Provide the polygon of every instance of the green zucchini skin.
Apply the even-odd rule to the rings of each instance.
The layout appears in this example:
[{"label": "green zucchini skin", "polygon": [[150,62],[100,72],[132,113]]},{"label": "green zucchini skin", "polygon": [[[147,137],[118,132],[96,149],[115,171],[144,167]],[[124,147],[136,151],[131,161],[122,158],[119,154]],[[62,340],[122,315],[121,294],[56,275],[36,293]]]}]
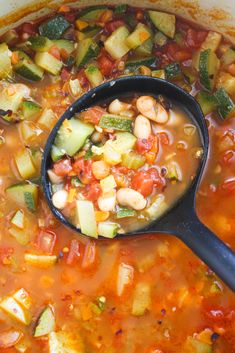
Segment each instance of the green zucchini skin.
[{"label": "green zucchini skin", "polygon": [[232,117],[234,114],[235,116],[235,105],[233,101],[224,89],[225,88],[220,88],[220,89],[216,91],[215,95],[214,95],[218,103],[218,109],[221,116],[225,119]]},{"label": "green zucchini skin", "polygon": [[218,103],[216,99],[213,95],[209,93],[204,91],[200,91],[196,96],[196,98],[201,107],[202,111],[205,116],[217,109]]},{"label": "green zucchini skin", "polygon": [[80,41],[77,48],[76,60],[76,64],[77,68],[81,68],[81,67],[86,65],[92,58],[96,58],[98,56],[100,49],[96,42],[91,38],[87,38],[85,39]]},{"label": "green zucchini skin", "polygon": [[172,80],[172,81],[180,79],[182,77],[182,73],[181,68],[179,63],[175,62],[166,66],[165,69],[166,76],[168,80]]},{"label": "green zucchini skin", "polygon": [[199,71],[200,81],[203,86],[208,90],[210,91],[214,89],[216,75],[219,67],[219,60],[216,55],[211,49],[206,49],[208,50],[205,50],[200,53],[199,64]]},{"label": "green zucchini skin", "polygon": [[126,119],[119,116],[117,116],[110,114],[106,114],[102,116],[99,123],[99,126],[103,128],[113,129],[117,130],[122,131],[132,132],[132,120],[127,118]]},{"label": "green zucchini skin", "polygon": [[125,65],[125,68],[129,69],[141,67],[139,66],[153,66],[156,61],[156,57],[150,56],[152,57],[138,58],[139,59],[128,60]]},{"label": "green zucchini skin", "polygon": [[65,31],[72,25],[63,17],[64,16],[58,15],[42,23],[39,27],[39,31],[40,35],[46,37],[51,40],[53,40],[60,39]]},{"label": "green zucchini skin", "polygon": [[17,52],[19,58],[19,62],[15,65],[13,65],[13,68],[16,73],[26,79],[32,81],[39,81],[43,78],[44,72],[39,66],[35,64],[29,56],[23,52],[19,51],[20,52]]}]

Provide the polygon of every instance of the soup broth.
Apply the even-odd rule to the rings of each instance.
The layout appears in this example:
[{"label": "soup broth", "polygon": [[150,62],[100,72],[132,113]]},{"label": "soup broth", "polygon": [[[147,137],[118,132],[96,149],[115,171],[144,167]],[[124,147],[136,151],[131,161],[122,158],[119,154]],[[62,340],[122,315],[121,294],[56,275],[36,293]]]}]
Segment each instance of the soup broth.
[{"label": "soup broth", "polygon": [[[3,35],[0,46],[0,112],[1,118],[0,145],[0,352],[9,353],[235,353],[235,315],[234,294],[187,248],[173,237],[148,235],[142,239],[116,240],[102,242],[83,237],[66,229],[53,217],[44,198],[40,182],[40,166],[45,144],[52,128],[70,104],[89,89],[107,80],[125,75],[143,74],[170,80],[195,96],[203,110],[210,134],[210,156],[197,197],[197,211],[202,221],[228,244],[235,249],[235,223],[234,219],[235,189],[235,116],[234,112],[235,90],[235,63],[234,48],[221,34],[196,26],[170,14],[122,5],[114,7],[102,6],[83,9],[63,6],[47,18],[25,23]],[[187,185],[196,172],[198,161],[190,153],[200,146],[196,131],[189,139],[180,125],[172,126],[168,124],[155,127],[154,134],[162,136],[156,163],[160,168],[166,164],[166,156],[176,152],[175,161],[180,164]],[[168,192],[183,192],[181,182],[169,186],[163,191],[166,199]],[[188,117],[182,116],[182,125],[189,124]],[[186,147],[181,142],[189,144],[190,149],[185,150],[177,147]],[[169,140],[172,145],[163,144]]]}]

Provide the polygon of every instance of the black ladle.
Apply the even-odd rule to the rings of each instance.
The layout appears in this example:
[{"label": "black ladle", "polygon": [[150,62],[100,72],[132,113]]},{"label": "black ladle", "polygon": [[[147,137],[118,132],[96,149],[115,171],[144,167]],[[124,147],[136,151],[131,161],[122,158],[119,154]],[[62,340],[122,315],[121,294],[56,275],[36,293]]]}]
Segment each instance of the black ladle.
[{"label": "black ladle", "polygon": [[195,197],[202,175],[206,162],[208,154],[209,142],[208,132],[205,119],[199,105],[192,96],[177,86],[167,81],[145,76],[132,76],[110,81],[103,84],[85,94],[74,103],[63,115],[53,129],[48,139],[44,153],[41,172],[44,191],[49,206],[54,215],[66,226],[75,231],[80,233],[80,229],[78,229],[67,220],[58,209],[53,206],[51,199],[52,193],[47,171],[51,166],[52,162],[50,154],[51,148],[59,128],[64,120],[72,118],[76,112],[77,113],[94,105],[100,104],[105,101],[110,101],[118,97],[129,96],[136,94],[149,95],[155,96],[160,94],[180,105],[197,126],[201,136],[201,141],[204,151],[197,175],[189,188],[173,207],[169,209],[161,218],[153,222],[147,227],[135,232],[117,236],[116,238],[132,237],[151,233],[162,233],[173,234],[183,241],[197,255],[235,292],[235,253],[203,224],[199,220],[196,214],[195,207]]}]

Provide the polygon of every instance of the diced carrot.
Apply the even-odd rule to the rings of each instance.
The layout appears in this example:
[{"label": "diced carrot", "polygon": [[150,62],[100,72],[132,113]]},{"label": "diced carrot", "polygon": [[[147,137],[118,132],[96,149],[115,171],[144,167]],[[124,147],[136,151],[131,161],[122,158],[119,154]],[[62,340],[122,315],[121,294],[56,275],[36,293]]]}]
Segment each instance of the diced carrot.
[{"label": "diced carrot", "polygon": [[99,20],[101,23],[106,23],[112,19],[113,15],[113,11],[109,9],[105,11],[101,16]]},{"label": "diced carrot", "polygon": [[19,61],[19,56],[17,52],[13,52],[12,54],[11,61],[13,65],[16,65]]},{"label": "diced carrot", "polygon": [[59,12],[62,13],[66,13],[70,12],[70,7],[66,5],[62,5],[59,9]]},{"label": "diced carrot", "polygon": [[49,53],[57,59],[60,60],[61,58],[60,52],[59,48],[55,45],[54,45],[49,49]]},{"label": "diced carrot", "polygon": [[146,41],[150,36],[150,34],[146,32],[142,31],[144,32],[140,32],[139,36],[140,40],[142,43]]},{"label": "diced carrot", "polygon": [[81,31],[87,27],[88,27],[88,23],[86,22],[81,20],[77,20],[75,23],[76,27],[79,31]]},{"label": "diced carrot", "polygon": [[109,212],[107,211],[108,212],[102,211],[95,211],[95,215],[96,219],[97,222],[101,222],[107,220],[109,216]]},{"label": "diced carrot", "polygon": [[136,18],[137,20],[141,20],[145,17],[144,16],[143,10],[138,10],[136,13]]},{"label": "diced carrot", "polygon": [[156,160],[156,153],[152,152],[146,152],[145,155],[146,160],[148,164],[154,164],[155,158]]},{"label": "diced carrot", "polygon": [[68,195],[67,202],[70,203],[74,200],[76,193],[76,189],[75,188],[71,188]]}]

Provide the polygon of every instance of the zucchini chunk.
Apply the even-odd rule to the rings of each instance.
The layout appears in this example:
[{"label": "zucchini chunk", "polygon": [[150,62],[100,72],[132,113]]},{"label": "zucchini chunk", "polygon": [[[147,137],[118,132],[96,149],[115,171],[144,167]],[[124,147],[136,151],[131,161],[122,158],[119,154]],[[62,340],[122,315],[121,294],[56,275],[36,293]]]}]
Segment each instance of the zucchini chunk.
[{"label": "zucchini chunk", "polygon": [[224,66],[230,65],[231,63],[235,62],[235,49],[229,48],[224,54],[221,58],[221,61]]},{"label": "zucchini chunk", "polygon": [[19,184],[15,184],[11,186],[6,189],[6,193],[9,197],[12,200],[18,205],[22,207],[26,207],[29,211],[35,211],[37,207],[38,203],[38,186],[34,184],[30,184],[25,182]]},{"label": "zucchini chunk", "polygon": [[101,31],[101,27],[97,25],[93,25],[95,26],[89,26],[84,29],[80,32],[81,38],[82,39],[93,38]]},{"label": "zucchini chunk", "polygon": [[28,310],[30,309],[32,305],[32,301],[31,297],[27,291],[23,288],[21,288],[15,292],[12,296],[22,307]]},{"label": "zucchini chunk", "polygon": [[11,220],[11,223],[18,228],[22,229],[24,228],[25,218],[24,214],[22,210],[18,210],[14,215]]},{"label": "zucchini chunk", "polygon": [[[13,116],[11,113],[16,113],[17,113],[20,107],[22,102],[25,97],[29,96],[30,92],[29,88],[26,85],[22,84],[9,84],[5,85],[5,84],[1,86],[0,97],[0,109],[4,112],[11,112],[9,113],[11,114],[3,114],[1,113],[2,118],[7,121],[10,122],[15,119],[14,118],[14,114]],[[8,93],[10,92],[11,94]]]},{"label": "zucchini chunk", "polygon": [[114,13],[117,14],[124,14],[127,10],[128,6],[125,4],[122,4],[115,6]]},{"label": "zucchini chunk", "polygon": [[36,325],[34,333],[34,337],[40,337],[48,334],[54,331],[55,329],[55,318],[53,310],[51,306],[49,305],[43,310],[40,316]]},{"label": "zucchini chunk", "polygon": [[28,149],[24,148],[16,153],[14,158],[18,170],[21,177],[26,180],[32,177],[36,174],[36,169],[33,163],[32,158]]},{"label": "zucchini chunk", "polygon": [[218,103],[215,97],[207,92],[203,91],[200,91],[196,96],[196,98],[201,107],[202,111],[205,116],[217,109]]},{"label": "zucchini chunk", "polygon": [[151,31],[151,36],[142,44],[134,50],[134,56],[140,57],[149,56],[152,54],[153,44],[153,36]]},{"label": "zucchini chunk", "polygon": [[43,77],[44,71],[39,66],[34,63],[28,55],[21,51],[15,52],[17,56],[18,55],[19,60],[17,64],[13,65],[13,68],[16,73],[24,78],[29,80],[32,81],[40,81]]},{"label": "zucchini chunk", "polygon": [[86,68],[85,73],[85,74],[90,83],[92,87],[95,87],[99,85],[103,82],[104,79],[102,74],[98,67],[95,65],[90,65]]},{"label": "zucchini chunk", "polygon": [[134,135],[128,132],[116,132],[115,135],[115,139],[112,143],[113,148],[119,152],[120,154],[127,153],[128,151],[133,149],[136,143],[137,139]]},{"label": "zucchini chunk", "polygon": [[128,53],[130,49],[126,43],[126,40],[130,33],[126,26],[122,26],[118,28],[106,39],[106,40],[104,44],[106,51],[115,59],[119,59],[121,58]]},{"label": "zucchini chunk", "polygon": [[136,213],[134,210],[122,207],[121,206],[118,210],[116,215],[117,219],[120,219],[129,217],[133,217],[137,214]]},{"label": "zucchini chunk", "polygon": [[21,108],[24,119],[29,120],[34,120],[34,118],[38,116],[38,115],[41,111],[41,106],[36,103],[32,101],[25,101],[23,102],[22,103]]},{"label": "zucchini chunk", "polygon": [[121,116],[110,114],[104,114],[101,118],[99,124],[100,127],[103,128],[112,129],[121,131],[125,131],[132,132],[132,120],[123,116]]},{"label": "zucchini chunk", "polygon": [[130,49],[134,49],[138,47],[148,40],[151,36],[151,32],[149,28],[145,25],[141,23],[139,23],[136,27],[134,31],[126,38],[126,42]]},{"label": "zucchini chunk", "polygon": [[74,50],[75,49],[74,42],[73,42],[69,40],[61,39],[59,40],[55,40],[53,41],[54,45],[55,45],[61,50],[67,51],[66,52],[69,56]]},{"label": "zucchini chunk", "polygon": [[136,170],[140,168],[144,165],[146,160],[145,157],[139,154],[134,151],[129,151],[131,152],[125,153],[122,156],[122,166],[132,169]]},{"label": "zucchini chunk", "polygon": [[79,16],[77,17],[81,20],[90,22],[94,22],[98,21],[101,16],[108,8],[105,6],[94,6],[80,12]]},{"label": "zucchini chunk", "polygon": [[151,303],[151,289],[149,284],[147,283],[141,282],[137,284],[134,291],[134,297],[132,307],[132,315],[136,316],[140,316],[144,315],[146,311],[150,309]]},{"label": "zucchini chunk", "polygon": [[110,222],[100,222],[98,225],[98,234],[103,237],[111,239],[115,237],[117,234],[119,227],[120,226],[116,223]]},{"label": "zucchini chunk", "polygon": [[24,255],[24,259],[26,263],[32,266],[40,268],[48,268],[56,264],[57,260],[57,256],[53,255],[38,255],[27,253]]},{"label": "zucchini chunk", "polygon": [[49,53],[47,52],[38,52],[35,57],[35,61],[37,65],[41,68],[54,75],[58,75],[59,74],[61,70],[63,65],[62,61],[59,60]]},{"label": "zucchini chunk", "polygon": [[207,36],[205,40],[202,44],[201,46],[201,50],[205,50],[209,49],[213,51],[214,53],[217,50],[220,44],[222,37],[223,36],[219,33],[211,31],[209,31]]},{"label": "zucchini chunk", "polygon": [[47,37],[41,36],[34,36],[29,38],[29,42],[31,43],[31,48],[36,51],[41,52],[46,52],[53,46],[53,42],[49,39]]},{"label": "zucchini chunk", "polygon": [[175,15],[170,14],[162,12],[156,11],[148,11],[149,16],[152,22],[156,28],[168,37],[172,39],[174,38],[175,32],[175,28],[176,20]]},{"label": "zucchini chunk", "polygon": [[175,62],[170,64],[165,67],[165,71],[167,79],[170,80],[174,81],[180,79],[182,77],[182,73],[181,68],[179,63]]},{"label": "zucchini chunk", "polygon": [[42,113],[40,117],[37,122],[43,129],[48,130],[50,131],[56,123],[57,121],[57,117],[53,110],[51,109],[45,108]]},{"label": "zucchini chunk", "polygon": [[159,32],[156,33],[154,37],[154,43],[157,45],[161,47],[165,45],[167,43],[168,39],[163,33],[159,31]]},{"label": "zucchini chunk", "polygon": [[1,44],[0,45],[0,79],[3,79],[8,77],[11,76],[12,71],[12,67],[10,55],[11,53],[7,45],[8,44],[3,43]]},{"label": "zucchini chunk", "polygon": [[148,57],[144,57],[135,59],[128,60],[125,64],[125,68],[128,69],[136,69],[140,67],[141,66],[150,66],[154,64],[156,60],[156,57],[152,56]]},{"label": "zucchini chunk", "polygon": [[219,67],[220,62],[216,55],[211,49],[206,49],[208,50],[203,51],[200,53],[199,64],[199,71],[200,81],[203,86],[209,91],[213,90],[215,83],[216,77]]},{"label": "zucchini chunk", "polygon": [[235,93],[235,77],[230,74],[226,72],[221,72],[221,70],[217,78],[216,83],[216,87],[217,89],[221,88],[221,87],[225,89],[225,90],[228,94],[233,96]]},{"label": "zucchini chunk", "polygon": [[[86,235],[89,236],[96,238],[98,237],[97,226],[95,215],[95,212],[93,202],[85,200],[80,200],[76,201],[76,209],[78,225],[76,227],[81,228],[81,232]],[[88,223],[87,219],[88,220],[90,221]]]},{"label": "zucchini chunk", "polygon": [[91,38],[86,38],[88,39],[81,40],[78,44],[76,58],[76,66],[79,68],[87,64],[92,58],[96,58],[98,56],[100,49],[96,42]]},{"label": "zucchini chunk", "polygon": [[224,119],[230,118],[231,117],[235,115],[235,105],[233,101],[227,93],[223,87],[216,91],[215,96],[215,97],[218,103],[219,112]]},{"label": "zucchini chunk", "polygon": [[16,227],[11,227],[9,230],[10,235],[13,236],[20,245],[24,246],[28,244],[30,240],[30,235],[27,231],[18,229],[14,228]]},{"label": "zucchini chunk", "polygon": [[49,353],[85,353],[85,351],[83,343],[80,336],[78,335],[77,331],[73,333],[72,332],[64,331],[60,330],[62,331],[52,332],[50,333],[48,342],[49,346]]},{"label": "zucchini chunk", "polygon": [[0,308],[7,314],[17,321],[27,326],[29,325],[31,321],[31,317],[28,311],[23,308],[22,307],[13,297],[7,296],[9,297],[5,297],[0,303]]},{"label": "zucchini chunk", "polygon": [[70,156],[72,156],[82,148],[87,138],[93,133],[94,129],[93,125],[85,123],[78,119],[73,118],[69,120],[65,120],[59,129],[57,135],[55,139],[54,145],[61,151],[63,151],[63,154],[67,154]]},{"label": "zucchini chunk", "polygon": [[52,40],[59,39],[61,38],[63,34],[71,25],[63,16],[59,15],[58,15],[42,23],[39,27],[39,31],[40,35],[48,38]]}]

